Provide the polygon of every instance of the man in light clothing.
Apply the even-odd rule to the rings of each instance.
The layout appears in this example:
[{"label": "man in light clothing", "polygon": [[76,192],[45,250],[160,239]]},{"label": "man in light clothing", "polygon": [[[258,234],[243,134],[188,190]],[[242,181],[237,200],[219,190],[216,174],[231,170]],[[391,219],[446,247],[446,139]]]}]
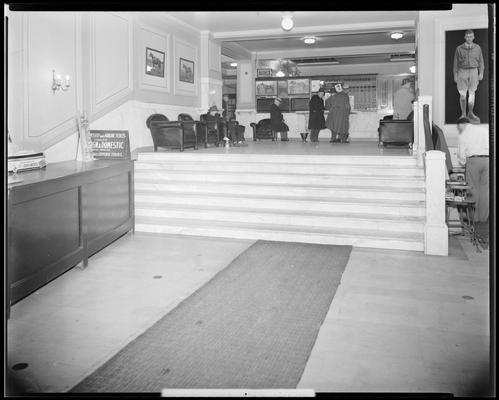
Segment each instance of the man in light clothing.
[{"label": "man in light clothing", "polygon": [[459,132],[457,158],[459,163],[465,167],[466,182],[471,186],[472,201],[475,200],[475,222],[487,222],[489,215],[489,137],[487,128],[470,124],[470,121],[466,118],[460,118],[457,122],[457,128]]},{"label": "man in light clothing", "polygon": [[415,99],[415,95],[412,89],[412,85],[410,79],[404,79],[400,88],[400,89],[395,92],[393,99],[394,106],[393,119],[400,120],[406,120],[409,115],[413,110],[413,106],[412,104]]},{"label": "man in light clothing", "polygon": [[[479,81],[483,79],[484,69],[484,61],[481,49],[479,45],[473,42],[474,38],[474,34],[472,30],[465,31],[465,42],[457,47],[455,51],[453,69],[454,80],[460,95],[461,118],[467,117],[474,123],[480,123],[480,120],[473,112],[475,100],[475,92],[477,89]],[[468,113],[466,113],[466,95],[468,91]]]}]

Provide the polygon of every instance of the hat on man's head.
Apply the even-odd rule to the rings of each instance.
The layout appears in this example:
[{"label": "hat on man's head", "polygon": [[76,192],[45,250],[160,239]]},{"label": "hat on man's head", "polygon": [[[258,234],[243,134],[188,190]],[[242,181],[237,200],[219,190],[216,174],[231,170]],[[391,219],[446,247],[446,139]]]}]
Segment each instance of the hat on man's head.
[{"label": "hat on man's head", "polygon": [[208,111],[208,112],[215,111],[221,111],[216,107],[218,106],[214,105],[210,107]]}]

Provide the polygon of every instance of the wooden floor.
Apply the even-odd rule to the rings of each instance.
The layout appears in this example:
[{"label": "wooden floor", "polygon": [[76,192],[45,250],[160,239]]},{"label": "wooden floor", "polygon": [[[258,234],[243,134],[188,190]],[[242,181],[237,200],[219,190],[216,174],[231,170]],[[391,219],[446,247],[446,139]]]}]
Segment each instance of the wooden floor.
[{"label": "wooden floor", "polygon": [[[383,147],[379,148],[377,141],[367,140],[352,140],[349,144],[337,143],[329,143],[329,138],[324,138],[319,143],[303,142],[291,139],[287,142],[264,140],[254,142],[251,138],[246,138],[246,144],[249,146],[239,147],[216,147],[212,145],[206,149],[202,146],[197,150],[191,149],[185,149],[184,152],[198,152],[212,154],[221,154],[225,153],[234,154],[277,154],[300,155],[351,155],[374,156],[412,156],[412,150],[402,146]],[[138,152],[153,152],[153,146],[139,147],[134,153],[134,159]],[[179,150],[169,150],[165,148],[159,148],[157,152],[179,152]]]}]

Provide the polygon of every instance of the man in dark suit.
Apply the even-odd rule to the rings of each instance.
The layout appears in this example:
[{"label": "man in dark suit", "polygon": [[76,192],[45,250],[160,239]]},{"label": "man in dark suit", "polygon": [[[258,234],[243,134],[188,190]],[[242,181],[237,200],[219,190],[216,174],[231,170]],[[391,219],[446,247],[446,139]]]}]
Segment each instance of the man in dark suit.
[{"label": "man in dark suit", "polygon": [[270,111],[271,127],[275,132],[280,132],[281,141],[289,141],[287,133],[289,131],[289,127],[284,123],[283,115],[279,107],[281,100],[279,97],[276,97]]},{"label": "man in dark suit", "polygon": [[313,95],[309,103],[309,120],[308,127],[311,131],[311,142],[318,142],[319,131],[326,127],[325,123],[324,112],[325,109],[323,99],[325,93],[323,88],[320,88],[317,94]]}]

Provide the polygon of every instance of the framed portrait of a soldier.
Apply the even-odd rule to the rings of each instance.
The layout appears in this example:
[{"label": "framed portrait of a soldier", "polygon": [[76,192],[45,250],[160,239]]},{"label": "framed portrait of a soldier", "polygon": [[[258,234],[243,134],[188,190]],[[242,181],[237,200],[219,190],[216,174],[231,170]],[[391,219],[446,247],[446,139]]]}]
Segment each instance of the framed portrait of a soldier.
[{"label": "framed portrait of a soldier", "polygon": [[467,117],[472,124],[489,123],[489,54],[488,29],[463,29],[445,31],[445,124],[455,124],[460,117]]}]

